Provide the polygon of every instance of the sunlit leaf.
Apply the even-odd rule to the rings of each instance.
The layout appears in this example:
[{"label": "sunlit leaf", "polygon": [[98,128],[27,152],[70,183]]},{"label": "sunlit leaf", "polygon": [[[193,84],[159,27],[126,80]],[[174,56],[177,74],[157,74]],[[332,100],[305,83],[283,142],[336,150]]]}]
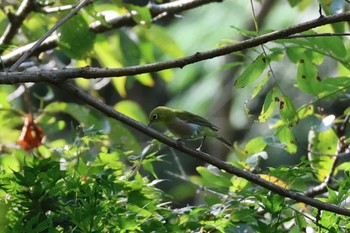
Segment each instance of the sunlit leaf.
[{"label": "sunlit leaf", "polygon": [[[96,44],[95,42],[94,50],[97,56],[97,57],[102,64],[103,66],[108,67],[115,68],[119,68],[123,66],[121,62],[122,58],[120,51],[118,51],[116,47],[114,47],[112,42],[108,43],[110,42],[106,38],[101,35],[99,35],[96,39]],[[114,86],[121,97],[126,97],[127,92],[126,91],[126,77],[119,77],[117,78],[113,78],[111,81],[113,85]],[[109,39],[115,43],[116,43],[116,38],[112,37],[114,38]]]},{"label": "sunlit leaf", "polygon": [[152,74],[146,73],[138,75],[135,76],[135,77],[139,82],[145,86],[152,87],[153,87],[155,83],[151,75]]},{"label": "sunlit leaf", "polygon": [[314,130],[309,130],[309,136],[308,140],[309,144],[308,149],[309,149],[308,156],[309,160],[314,171],[315,175],[318,179],[318,180],[323,181],[328,175],[331,171],[336,156],[338,145],[339,140],[337,135],[335,131],[331,128],[321,132],[317,132]]},{"label": "sunlit leaf", "polygon": [[159,48],[162,52],[168,55],[173,58],[179,58],[185,55],[183,51],[176,42],[168,33],[165,29],[157,25],[152,24],[151,27],[147,28],[139,27],[136,30],[137,32],[140,37],[146,39],[146,41],[151,42],[148,46],[152,45],[152,44]]},{"label": "sunlit leaf", "polygon": [[260,114],[258,118],[260,122],[266,122],[273,114],[276,108],[280,102],[281,94],[279,90],[275,87],[270,90],[265,98],[263,106]]},{"label": "sunlit leaf", "polygon": [[251,139],[245,146],[244,153],[249,156],[263,151],[266,147],[267,143],[265,141],[263,137],[258,137]]},{"label": "sunlit leaf", "polygon": [[121,97],[125,97],[127,96],[126,85],[127,77],[120,77],[112,79],[112,83],[114,87],[115,87],[117,91],[120,95]]},{"label": "sunlit leaf", "polygon": [[314,109],[313,105],[308,104],[303,106],[298,109],[298,117],[300,120],[305,118],[313,114],[314,113]]},{"label": "sunlit leaf", "polygon": [[280,142],[284,144],[285,145],[284,149],[290,153],[294,154],[295,153],[297,152],[297,145],[294,133],[292,131],[288,126],[284,125],[276,129],[277,132],[276,135]]},{"label": "sunlit leaf", "polygon": [[269,80],[270,74],[271,73],[267,73],[261,81],[257,84],[253,90],[251,97],[251,99],[255,98],[260,92],[263,87],[267,82]]},{"label": "sunlit leaf", "polygon": [[273,176],[266,174],[259,174],[260,177],[265,180],[275,184],[283,188],[288,188],[289,186],[289,185],[285,183],[285,182],[274,176]]},{"label": "sunlit leaf", "polygon": [[289,126],[293,126],[297,124],[298,122],[299,121],[297,112],[292,101],[285,95],[284,94],[279,103],[279,107],[281,118],[284,122],[285,124]]},{"label": "sunlit leaf", "polygon": [[196,169],[198,173],[202,176],[207,186],[212,187],[228,187],[231,185],[231,181],[225,177],[221,175],[215,174],[204,167],[197,167]]},{"label": "sunlit leaf", "polygon": [[30,41],[34,41],[37,40],[47,32],[49,26],[47,21],[47,17],[43,16],[45,15],[36,14],[34,17],[30,17],[26,20],[23,23],[22,30],[25,35]]},{"label": "sunlit leaf", "polygon": [[133,119],[143,123],[147,125],[148,119],[142,108],[135,102],[129,100],[125,100],[123,101],[119,101],[114,107],[114,109],[128,116]]}]

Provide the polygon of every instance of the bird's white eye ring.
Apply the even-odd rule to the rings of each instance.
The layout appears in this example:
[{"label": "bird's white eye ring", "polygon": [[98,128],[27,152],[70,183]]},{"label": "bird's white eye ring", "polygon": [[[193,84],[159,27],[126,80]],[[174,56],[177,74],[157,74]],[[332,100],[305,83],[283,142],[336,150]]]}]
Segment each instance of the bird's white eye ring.
[{"label": "bird's white eye ring", "polygon": [[158,118],[158,114],[153,114],[152,117],[153,120],[157,120]]}]

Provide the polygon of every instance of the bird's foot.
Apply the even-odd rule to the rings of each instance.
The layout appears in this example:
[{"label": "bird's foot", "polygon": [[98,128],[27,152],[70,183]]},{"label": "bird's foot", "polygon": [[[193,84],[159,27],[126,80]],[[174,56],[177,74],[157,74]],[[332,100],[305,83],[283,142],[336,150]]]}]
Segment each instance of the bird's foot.
[{"label": "bird's foot", "polygon": [[183,148],[184,144],[182,140],[180,139],[178,139],[176,140],[177,144],[178,149],[179,148]]},{"label": "bird's foot", "polygon": [[324,16],[322,12],[322,7],[320,3],[319,6],[319,16],[320,14],[319,19],[324,18]]}]

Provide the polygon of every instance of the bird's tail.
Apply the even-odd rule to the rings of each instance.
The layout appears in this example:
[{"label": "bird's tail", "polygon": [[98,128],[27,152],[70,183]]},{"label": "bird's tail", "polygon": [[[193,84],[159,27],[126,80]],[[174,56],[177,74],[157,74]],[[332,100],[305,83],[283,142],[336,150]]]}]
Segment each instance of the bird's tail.
[{"label": "bird's tail", "polygon": [[223,137],[219,136],[217,139],[221,141],[229,150],[232,150],[233,146],[232,143],[231,143]]}]

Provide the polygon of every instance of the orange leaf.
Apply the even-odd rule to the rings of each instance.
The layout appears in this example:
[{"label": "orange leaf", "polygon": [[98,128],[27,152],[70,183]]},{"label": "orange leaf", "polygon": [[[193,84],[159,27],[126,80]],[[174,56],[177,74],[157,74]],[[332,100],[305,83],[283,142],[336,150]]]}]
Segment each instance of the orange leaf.
[{"label": "orange leaf", "polygon": [[17,142],[21,147],[22,149],[26,150],[30,150],[38,147],[42,144],[42,140],[45,135],[43,132],[41,127],[34,124],[33,117],[31,114],[27,114],[25,118],[24,126],[23,126],[21,134],[17,141]]}]

